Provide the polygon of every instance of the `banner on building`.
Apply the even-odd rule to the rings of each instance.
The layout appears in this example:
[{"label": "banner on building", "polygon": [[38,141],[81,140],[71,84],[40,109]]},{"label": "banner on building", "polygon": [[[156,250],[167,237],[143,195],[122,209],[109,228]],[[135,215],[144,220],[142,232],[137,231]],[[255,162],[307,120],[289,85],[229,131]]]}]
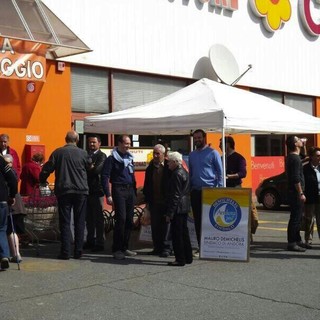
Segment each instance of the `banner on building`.
[{"label": "banner on building", "polygon": [[46,52],[48,48],[48,45],[28,41],[6,38],[0,36],[0,78],[34,81],[45,81],[46,77]]},{"label": "banner on building", "polygon": [[200,258],[208,259],[249,261],[249,215],[251,208],[251,189],[241,188],[204,188],[202,194],[202,216]]}]

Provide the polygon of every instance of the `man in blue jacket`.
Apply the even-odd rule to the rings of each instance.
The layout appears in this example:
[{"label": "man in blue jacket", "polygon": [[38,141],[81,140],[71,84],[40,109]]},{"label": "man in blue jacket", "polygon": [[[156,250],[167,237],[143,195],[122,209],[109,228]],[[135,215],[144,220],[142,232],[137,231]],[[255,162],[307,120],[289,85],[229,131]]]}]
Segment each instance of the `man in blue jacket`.
[{"label": "man in blue jacket", "polygon": [[[113,205],[115,212],[115,225],[113,233],[113,245],[112,249],[114,258],[120,260],[125,259],[126,256],[134,256],[138,253],[129,250],[128,248],[131,232],[133,225],[133,219],[135,199],[136,189],[136,183],[134,173],[134,168],[133,157],[129,150],[131,143],[130,137],[126,135],[120,135],[118,139],[118,147],[114,148],[111,155],[106,160],[101,175],[101,181],[108,204]],[[110,182],[112,185],[112,193],[109,184]]]}]

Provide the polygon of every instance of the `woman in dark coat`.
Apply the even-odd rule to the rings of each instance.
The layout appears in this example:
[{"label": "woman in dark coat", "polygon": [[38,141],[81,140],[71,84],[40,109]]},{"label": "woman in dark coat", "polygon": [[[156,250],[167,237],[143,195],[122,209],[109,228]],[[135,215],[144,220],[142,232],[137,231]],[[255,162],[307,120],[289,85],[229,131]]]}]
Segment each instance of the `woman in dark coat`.
[{"label": "woman in dark coat", "polygon": [[176,151],[168,154],[168,165],[172,173],[169,181],[167,199],[167,211],[166,209],[167,222],[171,222],[172,242],[175,258],[175,262],[169,262],[168,265],[173,266],[183,266],[186,264],[191,264],[193,260],[192,255],[192,250],[187,223],[188,214],[190,210],[189,189],[189,176],[186,170],[182,166],[182,155]]}]

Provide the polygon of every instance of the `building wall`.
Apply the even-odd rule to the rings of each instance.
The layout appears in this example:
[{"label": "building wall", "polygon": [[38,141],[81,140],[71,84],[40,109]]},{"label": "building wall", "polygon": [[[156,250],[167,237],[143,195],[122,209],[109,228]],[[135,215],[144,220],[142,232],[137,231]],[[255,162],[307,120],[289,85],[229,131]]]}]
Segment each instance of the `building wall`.
[{"label": "building wall", "polygon": [[206,0],[100,0],[42,0],[45,4],[59,16],[94,52],[65,59],[66,60],[86,64],[189,78],[214,77],[209,59],[209,49],[214,44],[223,44],[233,53],[238,63],[240,72],[245,71],[249,63],[253,68],[240,80],[239,84],[250,87],[317,96],[320,96],[320,79],[319,66],[320,40],[318,36],[312,36],[307,32],[298,10],[300,3],[310,2],[312,14],[315,22],[320,16],[320,8],[311,1],[290,1],[292,11],[290,20],[282,25],[280,29],[274,32],[267,31],[263,24],[263,20],[254,14],[249,4],[251,1],[238,0],[238,10],[232,11],[211,6]]},{"label": "building wall", "polygon": [[62,73],[56,72],[55,61],[47,61],[47,77],[45,83],[39,82],[35,82],[35,91],[32,93],[26,91],[27,82],[19,80],[6,80],[0,79],[1,94],[0,99],[1,114],[0,121],[0,132],[9,134],[10,138],[10,144],[18,153],[23,163],[24,162],[25,148],[25,144],[40,145],[45,145],[45,153],[46,161],[54,149],[64,144],[64,138],[66,133],[71,127],[71,101],[70,78],[70,66],[66,64],[66,70]]}]

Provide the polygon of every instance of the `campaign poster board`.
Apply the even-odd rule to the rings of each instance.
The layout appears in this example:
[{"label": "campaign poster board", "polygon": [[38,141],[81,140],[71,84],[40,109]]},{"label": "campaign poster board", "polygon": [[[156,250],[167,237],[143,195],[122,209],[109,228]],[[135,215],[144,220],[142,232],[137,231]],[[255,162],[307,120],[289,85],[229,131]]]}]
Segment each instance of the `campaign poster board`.
[{"label": "campaign poster board", "polygon": [[201,232],[200,259],[231,260],[249,262],[249,224],[251,205],[251,189],[247,188],[202,188],[202,219]]}]

